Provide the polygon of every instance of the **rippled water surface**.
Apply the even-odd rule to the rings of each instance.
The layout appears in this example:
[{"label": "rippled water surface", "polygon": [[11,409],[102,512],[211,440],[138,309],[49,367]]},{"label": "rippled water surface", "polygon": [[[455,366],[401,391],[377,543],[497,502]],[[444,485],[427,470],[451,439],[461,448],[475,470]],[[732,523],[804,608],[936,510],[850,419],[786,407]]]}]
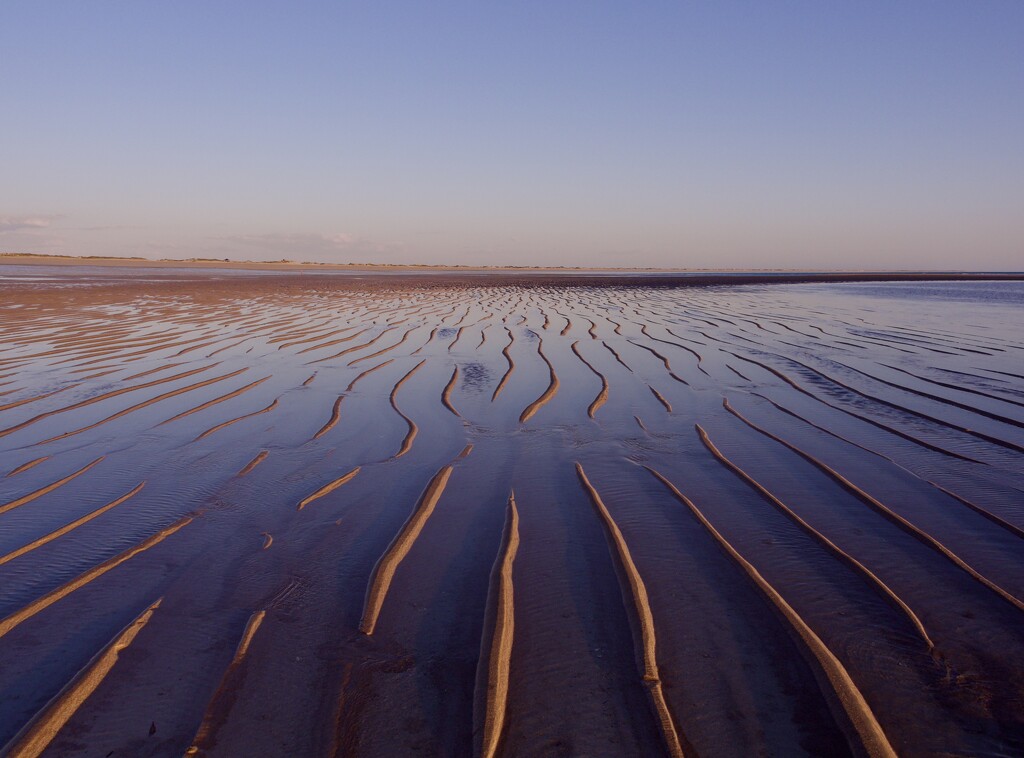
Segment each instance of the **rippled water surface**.
[{"label": "rippled water surface", "polygon": [[0,737],[14,755],[695,755],[1014,755],[1024,750],[1024,285],[1016,282],[965,282],[639,287],[416,281],[407,277],[249,276],[125,279],[106,273],[85,285],[13,274],[0,285]]}]

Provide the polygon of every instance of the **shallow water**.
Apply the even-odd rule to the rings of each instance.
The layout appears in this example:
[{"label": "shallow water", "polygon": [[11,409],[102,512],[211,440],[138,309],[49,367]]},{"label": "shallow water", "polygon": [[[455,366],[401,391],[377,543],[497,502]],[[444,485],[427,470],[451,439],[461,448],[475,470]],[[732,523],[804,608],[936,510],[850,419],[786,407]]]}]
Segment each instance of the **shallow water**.
[{"label": "shallow water", "polygon": [[1016,754],[1024,748],[1024,284],[1012,282],[785,284],[671,288],[567,286],[556,279],[527,286],[320,275],[126,278],[106,270],[83,287],[42,279],[0,280],[0,740],[18,755],[254,755],[506,754],[510,755],[797,754]]}]

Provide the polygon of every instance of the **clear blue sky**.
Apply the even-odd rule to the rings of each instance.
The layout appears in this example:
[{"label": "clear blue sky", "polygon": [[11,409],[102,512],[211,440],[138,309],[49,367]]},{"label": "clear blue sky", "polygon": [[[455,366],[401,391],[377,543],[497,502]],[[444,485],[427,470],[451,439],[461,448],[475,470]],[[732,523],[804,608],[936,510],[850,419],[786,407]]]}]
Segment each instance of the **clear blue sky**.
[{"label": "clear blue sky", "polygon": [[1024,3],[1019,0],[804,2],[387,2],[2,0],[0,15],[0,250],[53,253],[341,261],[697,267],[926,268],[1024,269]]}]

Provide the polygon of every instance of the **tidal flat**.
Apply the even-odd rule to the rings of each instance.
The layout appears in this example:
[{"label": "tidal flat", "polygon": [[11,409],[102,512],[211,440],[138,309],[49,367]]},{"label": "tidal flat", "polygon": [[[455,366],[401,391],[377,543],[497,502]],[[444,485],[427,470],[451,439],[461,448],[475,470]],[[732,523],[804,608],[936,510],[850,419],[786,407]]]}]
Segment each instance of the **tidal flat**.
[{"label": "tidal flat", "polygon": [[723,283],[557,277],[106,271],[83,277],[13,269],[0,279],[0,746],[10,756],[497,755],[1007,755],[1024,753],[1024,281]]}]

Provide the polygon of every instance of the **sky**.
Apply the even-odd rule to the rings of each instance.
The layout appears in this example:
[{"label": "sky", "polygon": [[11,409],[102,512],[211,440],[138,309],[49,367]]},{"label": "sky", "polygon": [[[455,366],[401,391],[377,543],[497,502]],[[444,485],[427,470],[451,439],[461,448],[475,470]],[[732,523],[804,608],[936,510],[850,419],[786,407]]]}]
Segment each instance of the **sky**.
[{"label": "sky", "polygon": [[0,251],[84,255],[386,263],[723,268],[1023,270],[1024,264],[1024,3],[1019,0],[667,1],[371,2],[194,0],[3,0],[0,4]]}]

